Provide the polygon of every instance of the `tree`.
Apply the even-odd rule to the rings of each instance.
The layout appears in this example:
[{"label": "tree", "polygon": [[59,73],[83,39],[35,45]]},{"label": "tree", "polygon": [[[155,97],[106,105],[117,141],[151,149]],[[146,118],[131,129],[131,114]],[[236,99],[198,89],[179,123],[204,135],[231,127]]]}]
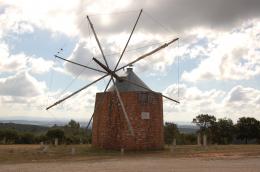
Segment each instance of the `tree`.
[{"label": "tree", "polygon": [[64,127],[65,135],[65,140],[67,144],[77,144],[81,142],[83,142],[83,138],[86,137],[87,137],[86,132],[87,131],[84,131],[81,127],[80,129],[80,124],[74,120],[70,120],[68,124]]},{"label": "tree", "polygon": [[63,140],[64,136],[64,131],[60,129],[50,129],[46,134],[47,138],[52,141],[56,138],[58,138],[61,142]]},{"label": "tree", "polygon": [[16,130],[10,129],[4,129],[6,130],[2,130],[1,133],[1,139],[5,139],[5,142],[8,143],[14,143],[18,138],[18,134]]},{"label": "tree", "polygon": [[192,145],[196,144],[197,140],[197,135],[193,133],[180,133],[178,137],[177,144],[184,145]]},{"label": "tree", "polygon": [[234,128],[233,121],[231,119],[221,118],[223,119],[219,119],[216,123],[212,125],[210,129],[213,137],[212,138],[213,142],[220,144],[230,144],[232,142],[234,133]]},{"label": "tree", "polygon": [[43,134],[39,135],[38,134],[35,138],[35,142],[37,143],[44,142],[48,140],[47,136]]},{"label": "tree", "polygon": [[80,124],[74,120],[71,119],[69,123],[64,127],[66,127],[77,130],[80,128]]},{"label": "tree", "polygon": [[198,130],[202,133],[207,133],[209,128],[215,124],[216,122],[216,118],[213,116],[206,114],[201,114],[197,116],[196,115],[196,119],[195,117],[192,122],[196,124],[196,125],[200,127],[200,130]]},{"label": "tree", "polygon": [[248,117],[243,117],[238,119],[236,126],[237,132],[237,138],[241,140],[245,140],[246,145],[247,144],[249,139],[257,139],[259,137],[260,127],[260,122],[254,118]]},{"label": "tree", "polygon": [[169,145],[173,143],[173,140],[175,137],[176,139],[179,134],[179,131],[176,124],[170,122],[166,122],[164,126],[164,139],[165,143]]},{"label": "tree", "polygon": [[4,139],[4,131],[2,130],[0,130],[0,141]]},{"label": "tree", "polygon": [[80,124],[74,120],[70,120],[70,122],[66,125],[64,129],[65,129],[66,136],[67,135],[74,135],[74,136],[79,134],[80,132]]},{"label": "tree", "polygon": [[19,138],[16,143],[25,144],[31,144],[35,142],[35,136],[31,133],[21,133],[23,134],[18,134],[20,135]]}]

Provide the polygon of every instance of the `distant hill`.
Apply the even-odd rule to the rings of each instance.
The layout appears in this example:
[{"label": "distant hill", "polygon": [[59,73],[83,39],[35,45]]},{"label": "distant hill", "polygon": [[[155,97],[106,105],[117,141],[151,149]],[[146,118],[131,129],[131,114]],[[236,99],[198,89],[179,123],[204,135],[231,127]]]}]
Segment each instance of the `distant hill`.
[{"label": "distant hill", "polygon": [[49,127],[36,125],[24,124],[8,123],[0,123],[0,129],[12,129],[16,130],[20,132],[26,132],[39,133],[43,133],[47,132],[47,131]]},{"label": "distant hill", "polygon": [[[34,132],[38,133],[41,132],[45,132],[47,131],[49,127],[51,127],[55,125],[62,126],[66,125],[69,122],[67,121],[48,121],[24,120],[0,120],[0,129],[9,128],[15,129],[22,132]],[[182,124],[177,124],[178,130],[179,128],[180,133],[185,133],[189,134],[196,133],[199,128],[197,126],[189,124],[185,124],[181,123]],[[88,121],[86,122],[81,122],[80,120],[80,123],[81,127],[86,127]],[[91,124],[89,128],[93,127],[91,126]]]},{"label": "distant hill", "polygon": [[19,120],[0,120],[0,123],[8,123],[21,124],[32,125],[45,126],[50,127],[55,125],[62,126],[68,123],[65,121],[44,121],[28,120],[23,120],[17,119]]},{"label": "distant hill", "polygon": [[[69,120],[54,120],[56,121],[48,120],[29,120],[13,119],[0,119],[0,123],[9,123],[22,124],[35,125],[42,126],[51,127],[55,125],[59,126],[63,126],[67,124],[68,124]],[[83,121],[85,122],[80,121],[76,121],[79,122],[82,127],[86,126],[88,122],[89,121]]]}]

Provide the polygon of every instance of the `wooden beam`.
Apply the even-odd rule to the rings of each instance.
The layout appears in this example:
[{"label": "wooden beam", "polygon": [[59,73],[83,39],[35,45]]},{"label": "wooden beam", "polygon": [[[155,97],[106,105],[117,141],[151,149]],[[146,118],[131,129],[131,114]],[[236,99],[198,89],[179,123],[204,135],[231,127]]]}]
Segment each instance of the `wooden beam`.
[{"label": "wooden beam", "polygon": [[69,60],[68,60],[57,55],[54,55],[55,57],[68,62],[82,67],[96,71],[103,73],[107,73],[106,72],[93,68],[79,63]]},{"label": "wooden beam", "polygon": [[103,76],[94,81],[89,84],[88,84],[85,86],[74,92],[60,100],[47,107],[46,110],[48,110],[53,107],[61,103],[71,97],[77,94],[83,90],[87,88],[97,82],[109,75],[110,74],[107,74]]},{"label": "wooden beam", "polygon": [[107,67],[109,67],[106,59],[104,54],[100,43],[96,33],[93,25],[88,15],[87,18],[91,27],[93,33],[99,48],[101,52],[103,58]]},{"label": "wooden beam", "polygon": [[124,68],[137,62],[145,58],[146,57],[147,57],[155,53],[164,48],[165,48],[171,44],[179,39],[180,38],[176,38],[168,42],[153,50],[139,57],[135,60],[121,67],[114,71],[115,72],[116,72]]},{"label": "wooden beam", "polygon": [[115,88],[116,93],[122,109],[123,111],[124,116],[126,120],[130,134],[133,136],[134,136],[134,132],[130,121],[128,117],[128,114],[127,113],[124,105],[119,92],[117,87],[113,78],[112,77],[113,84]]},{"label": "wooden beam", "polygon": [[[124,78],[121,79],[123,80],[130,83],[131,84],[139,87],[145,89],[150,92],[154,93],[158,93],[154,91],[145,87],[138,84],[136,84],[136,83]],[[162,98],[163,97],[169,100],[174,101],[174,102],[179,104],[180,102],[169,97],[162,94]]]},{"label": "wooden beam", "polygon": [[[139,61],[144,58],[151,55],[160,50],[166,47],[179,39],[180,38],[176,38],[171,41],[167,43],[166,43],[159,47],[141,56],[135,60],[114,71],[112,71],[109,69],[113,74],[115,76],[117,75],[114,73],[128,66],[137,62],[138,61]],[[107,74],[103,76],[89,84],[74,92],[68,96],[67,96],[64,98],[58,101],[46,108],[46,110],[47,110],[59,104],[69,98],[73,96],[81,91],[85,89],[91,85],[95,83],[109,75],[111,75],[111,73]],[[121,79],[123,78],[118,77]],[[167,97],[166,95],[165,98]]]},{"label": "wooden beam", "polygon": [[107,67],[95,58],[93,56],[93,60],[100,66],[105,70],[112,76],[116,78],[117,80],[121,82],[122,80],[119,76]]},{"label": "wooden beam", "polygon": [[122,52],[116,65],[114,69],[114,72],[116,70],[120,62],[127,47],[129,43],[135,29],[141,15],[143,10],[141,9],[138,16],[133,28],[128,39],[126,44]]}]

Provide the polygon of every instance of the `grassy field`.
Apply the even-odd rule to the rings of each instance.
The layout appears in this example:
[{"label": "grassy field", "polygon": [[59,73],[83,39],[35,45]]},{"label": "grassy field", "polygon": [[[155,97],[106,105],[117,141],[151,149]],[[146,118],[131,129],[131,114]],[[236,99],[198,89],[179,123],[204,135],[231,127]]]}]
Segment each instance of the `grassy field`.
[{"label": "grassy field", "polygon": [[[149,151],[135,152],[131,151],[127,152],[122,157],[120,151],[111,151],[94,149],[89,145],[62,145],[55,147],[50,145],[47,152],[43,152],[43,148],[39,145],[0,145],[0,163],[13,163],[34,162],[73,161],[95,161],[107,159],[119,158],[129,158],[138,156],[139,157],[156,157],[165,158],[169,157],[174,158],[191,158],[195,157],[218,158],[232,158],[255,157],[260,157],[260,145],[214,145],[206,147],[207,148],[202,147],[189,145],[190,146],[176,146],[172,149],[166,146],[164,150],[158,151]],[[71,152],[72,148],[75,148],[75,153],[73,156]]]}]

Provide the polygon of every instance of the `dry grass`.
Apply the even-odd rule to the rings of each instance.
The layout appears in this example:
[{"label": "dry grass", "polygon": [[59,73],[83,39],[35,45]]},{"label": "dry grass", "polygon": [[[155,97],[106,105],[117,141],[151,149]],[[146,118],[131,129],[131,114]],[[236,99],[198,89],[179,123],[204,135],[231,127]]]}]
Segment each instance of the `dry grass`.
[{"label": "dry grass", "polygon": [[[88,145],[61,145],[56,147],[51,145],[52,146],[48,146],[48,151],[46,152],[43,151],[43,147],[39,145],[0,145],[0,163],[10,163],[29,162],[50,161],[69,160],[74,159],[76,160],[84,158],[85,159],[95,159],[98,157],[102,158],[106,158],[117,155],[119,153],[115,151],[113,151],[97,150],[90,147],[92,146]],[[75,153],[73,156],[71,153],[71,149],[75,147]]]},{"label": "dry grass", "polygon": [[205,157],[209,158],[228,157],[259,157],[260,155],[260,145],[212,145],[207,147],[203,147],[191,145],[186,145],[188,146],[176,146],[173,150],[173,155],[174,153],[176,154],[172,156],[185,157]]},{"label": "dry grass", "polygon": [[[159,157],[163,158],[172,157],[182,157],[186,158],[193,157],[219,158],[228,157],[234,158],[249,157],[260,157],[260,145],[214,145],[206,147],[207,148],[202,147],[189,145],[190,146],[176,146],[172,150],[168,147],[161,151],[153,151],[131,152],[126,152],[123,157],[119,151],[110,151],[93,149],[90,145],[63,145],[55,147],[53,146],[49,146],[48,152],[44,153],[43,148],[39,145],[0,145],[0,163],[19,163],[26,162],[65,161],[80,161],[84,160],[95,161],[107,159],[111,159],[117,157],[123,158],[140,157]],[[72,147],[74,147],[76,151],[74,156],[71,152]]]}]

